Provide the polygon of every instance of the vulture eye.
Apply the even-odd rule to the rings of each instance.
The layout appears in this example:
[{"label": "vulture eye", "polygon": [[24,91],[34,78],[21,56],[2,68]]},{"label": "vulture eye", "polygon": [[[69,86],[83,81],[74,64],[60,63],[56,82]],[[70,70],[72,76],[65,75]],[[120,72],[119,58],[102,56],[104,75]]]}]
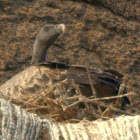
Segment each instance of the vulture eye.
[{"label": "vulture eye", "polygon": [[51,27],[47,26],[45,28],[44,26],[44,31],[47,32],[51,29],[49,28]]}]

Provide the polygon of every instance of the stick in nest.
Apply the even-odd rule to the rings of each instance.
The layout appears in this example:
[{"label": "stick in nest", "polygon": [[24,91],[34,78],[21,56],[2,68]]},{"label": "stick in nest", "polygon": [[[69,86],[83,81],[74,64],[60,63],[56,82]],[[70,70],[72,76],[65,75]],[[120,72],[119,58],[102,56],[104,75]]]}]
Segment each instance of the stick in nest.
[{"label": "stick in nest", "polygon": [[94,101],[108,100],[120,98],[131,95],[136,95],[136,93],[132,92],[122,95],[112,96],[99,98],[93,99],[90,97],[88,98]]},{"label": "stick in nest", "polygon": [[[95,89],[93,85],[93,84],[89,70],[86,64],[86,68],[89,80],[92,91],[93,95],[95,98],[96,99],[97,98],[97,94]],[[101,107],[97,105],[99,112],[102,113]]]}]

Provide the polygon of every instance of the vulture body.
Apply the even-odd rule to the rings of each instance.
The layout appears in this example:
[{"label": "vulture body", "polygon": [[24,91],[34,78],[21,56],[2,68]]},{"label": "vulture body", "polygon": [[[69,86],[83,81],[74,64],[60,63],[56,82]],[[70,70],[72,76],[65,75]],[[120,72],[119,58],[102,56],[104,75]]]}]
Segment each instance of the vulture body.
[{"label": "vulture body", "polygon": [[[30,96],[36,93],[40,93],[44,88],[50,87],[55,84],[59,82],[67,79],[68,80],[72,80],[77,84],[78,84],[80,88],[83,95],[86,96],[93,96],[93,94],[91,88],[91,84],[88,77],[88,74],[85,67],[83,66],[73,66],[75,65],[69,66],[64,64],[53,62],[47,62],[47,61],[37,66],[31,66],[23,71],[19,73],[9,80],[2,85],[0,87],[0,91],[6,95],[10,96],[14,98],[23,98],[27,96]],[[113,75],[106,72],[100,73],[93,69],[90,69],[90,74],[92,81],[96,94],[97,97],[101,97],[114,96],[118,94],[119,86],[120,88],[121,81],[116,78]],[[129,104],[129,101],[127,97],[124,97],[124,102]],[[126,89],[125,88],[124,93],[126,93]]]}]

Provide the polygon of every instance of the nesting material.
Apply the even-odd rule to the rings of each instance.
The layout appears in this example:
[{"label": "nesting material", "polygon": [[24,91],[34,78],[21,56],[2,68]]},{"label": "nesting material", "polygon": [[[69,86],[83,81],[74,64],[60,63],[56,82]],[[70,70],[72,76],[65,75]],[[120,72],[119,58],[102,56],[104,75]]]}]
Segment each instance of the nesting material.
[{"label": "nesting material", "polygon": [[[14,77],[1,86],[0,91],[1,98],[8,100],[14,104],[19,105],[27,111],[34,113],[41,117],[46,118],[50,117],[56,121],[67,121],[78,122],[84,119],[93,120],[101,118],[107,119],[112,116],[115,112],[125,114],[133,115],[133,114],[112,108],[113,107],[121,108],[117,105],[115,101],[111,102],[106,101],[105,99],[99,102],[100,99],[95,99],[95,97],[91,95],[91,87],[86,85],[80,84],[77,83],[78,79],[68,78],[69,74],[66,69],[52,69],[44,66],[38,67],[40,66],[31,66]],[[107,113],[103,113],[106,108],[108,108]],[[125,95],[119,95],[123,97],[127,95]],[[111,107],[107,106],[110,104]],[[85,82],[87,81],[83,81],[83,83]]]}]

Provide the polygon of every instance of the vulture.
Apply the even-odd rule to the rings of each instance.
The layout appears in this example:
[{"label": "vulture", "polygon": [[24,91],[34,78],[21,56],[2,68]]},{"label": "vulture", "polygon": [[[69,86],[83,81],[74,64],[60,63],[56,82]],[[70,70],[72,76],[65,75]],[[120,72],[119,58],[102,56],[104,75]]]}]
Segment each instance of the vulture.
[{"label": "vulture", "polygon": [[[107,70],[101,73],[94,69],[89,69],[90,73],[91,81],[89,79],[86,67],[81,65],[68,65],[55,62],[51,62],[47,61],[47,52],[48,50],[53,44],[58,37],[65,32],[65,25],[63,24],[58,24],[54,25],[46,25],[41,28],[37,36],[33,47],[32,64],[31,66],[24,70],[19,73],[10,79],[0,86],[0,92],[15,99],[22,98],[24,99],[27,96],[32,96],[33,94],[41,92],[41,90],[45,90],[46,87],[50,87],[55,84],[56,84],[61,81],[68,79],[68,80],[72,80],[77,84],[78,84],[82,94],[85,96],[93,96],[93,93],[91,89],[91,84],[93,85],[96,95],[96,97],[103,97],[114,96],[118,94],[119,88],[122,82],[121,78],[122,80],[123,75],[118,72],[114,70]],[[129,100],[127,97],[123,97],[123,103],[126,104],[130,104]],[[123,92],[124,94],[127,92],[125,88]]]}]

